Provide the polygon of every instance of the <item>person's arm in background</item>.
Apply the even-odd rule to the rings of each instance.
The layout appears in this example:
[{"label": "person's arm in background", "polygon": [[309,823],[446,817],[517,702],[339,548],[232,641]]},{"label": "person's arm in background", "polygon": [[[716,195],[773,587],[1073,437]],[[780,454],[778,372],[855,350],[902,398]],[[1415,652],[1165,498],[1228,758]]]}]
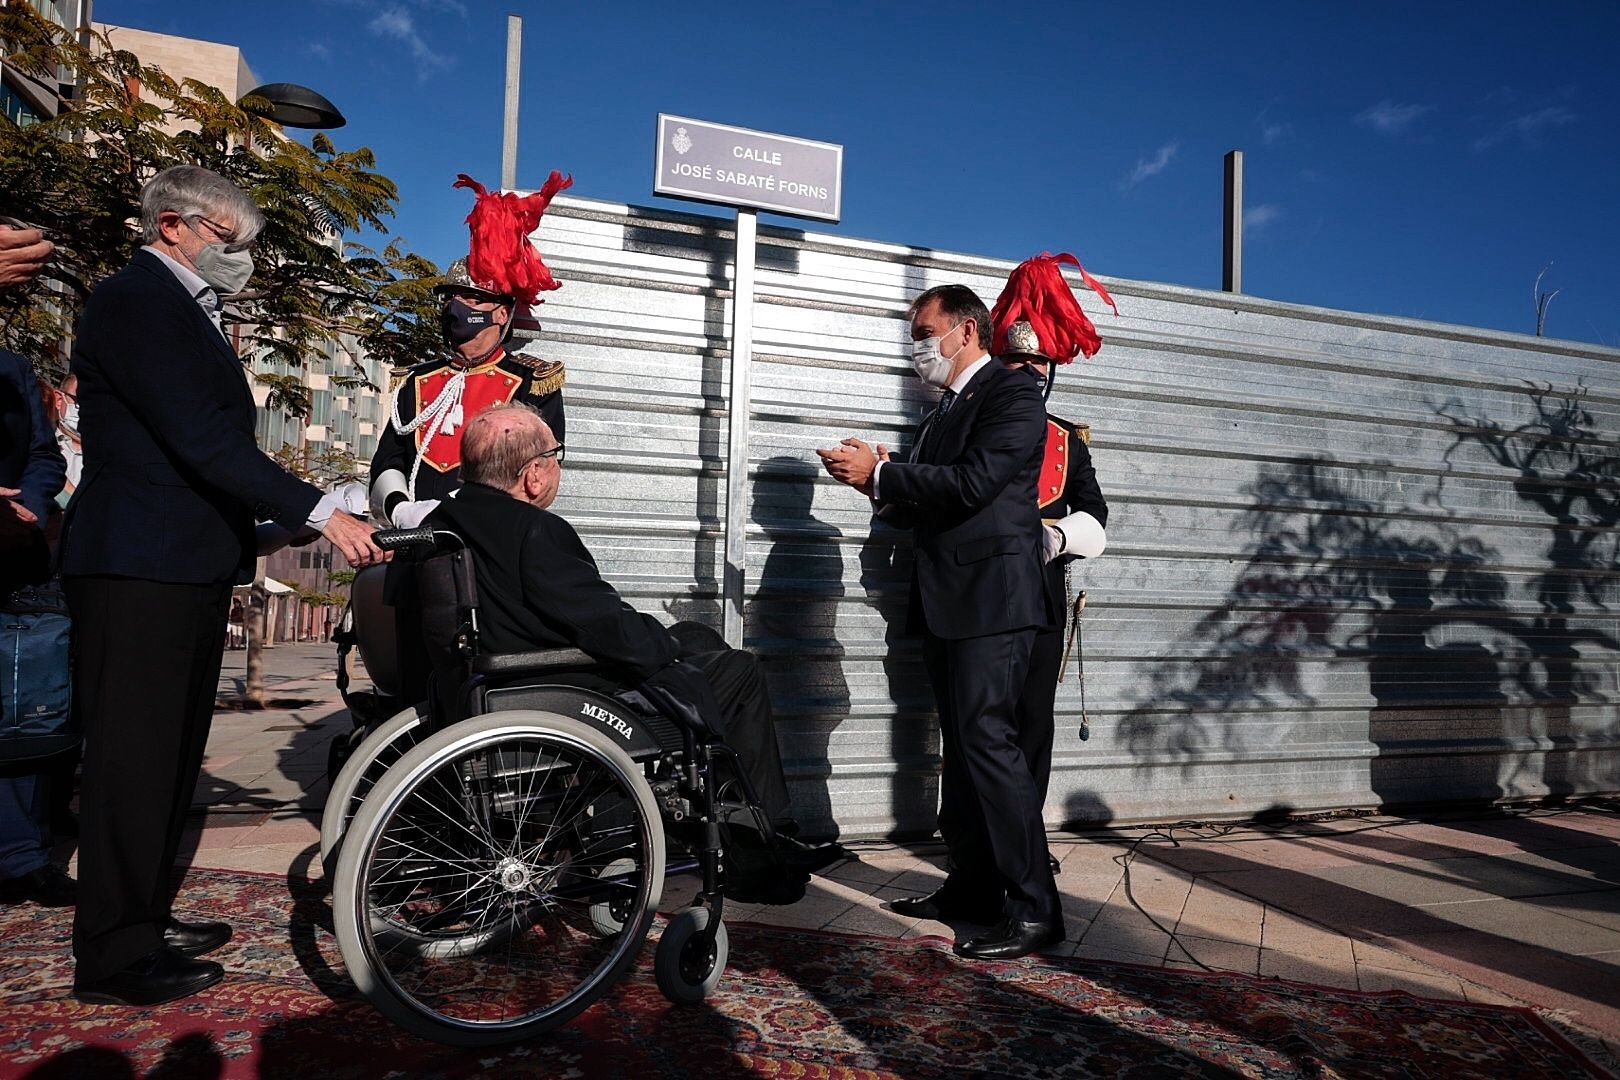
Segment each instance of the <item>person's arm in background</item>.
[{"label": "person's arm in background", "polygon": [[28,457],[18,486],[20,491],[19,501],[33,514],[42,528],[57,495],[65,485],[66,463],[57,444],[54,430],[37,389],[37,380],[28,364],[15,354],[9,354],[21,367],[17,373],[29,413],[30,436]]}]

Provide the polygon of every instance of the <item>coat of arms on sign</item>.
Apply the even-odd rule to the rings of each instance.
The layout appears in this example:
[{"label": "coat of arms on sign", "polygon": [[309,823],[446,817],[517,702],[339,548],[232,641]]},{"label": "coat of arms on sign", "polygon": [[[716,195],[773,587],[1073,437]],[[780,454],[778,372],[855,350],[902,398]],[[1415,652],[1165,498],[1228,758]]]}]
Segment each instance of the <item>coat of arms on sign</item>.
[{"label": "coat of arms on sign", "polygon": [[678,127],[675,134],[672,139],[672,146],[677,153],[683,155],[689,151],[693,144],[684,127]]}]

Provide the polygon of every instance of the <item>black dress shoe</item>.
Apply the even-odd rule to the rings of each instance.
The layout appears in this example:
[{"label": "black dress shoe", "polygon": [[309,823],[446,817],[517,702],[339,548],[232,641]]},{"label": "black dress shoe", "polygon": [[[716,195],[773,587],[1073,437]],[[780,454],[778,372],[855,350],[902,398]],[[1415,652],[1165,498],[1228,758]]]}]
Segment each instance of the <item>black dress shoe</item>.
[{"label": "black dress shoe", "polygon": [[789,867],[811,873],[818,871],[850,857],[849,852],[836,842],[818,845],[810,844],[792,837],[778,834],[775,841],[783,860]]},{"label": "black dress shoe", "polygon": [[54,864],[47,864],[20,876],[0,881],[0,903],[19,903],[30,901],[43,907],[66,907],[76,904],[76,882],[62,869]]},{"label": "black dress shoe", "polygon": [[75,981],[72,994],[81,1003],[133,1006],[150,1006],[192,995],[220,981],[225,970],[219,963],[188,958],[171,947],[164,946],[152,951],[118,972],[93,982]]},{"label": "black dress shoe", "polygon": [[1065,928],[1060,916],[1047,919],[1028,921],[1008,918],[981,936],[956,945],[954,949],[957,955],[975,959],[1014,959],[1061,942],[1065,937]]},{"label": "black dress shoe", "polygon": [[194,957],[213,951],[229,941],[233,930],[227,923],[214,921],[195,923],[187,923],[171,917],[163,933],[164,944],[182,954]]},{"label": "black dress shoe", "polygon": [[724,896],[737,902],[781,906],[795,904],[805,896],[810,878],[809,872],[792,868],[764,867],[738,867],[734,862],[724,879]]},{"label": "black dress shoe", "polygon": [[934,892],[923,896],[893,900],[889,906],[891,910],[903,916],[933,920],[958,920],[981,923],[996,923],[1002,918],[1000,902],[980,899],[965,899],[944,885]]}]

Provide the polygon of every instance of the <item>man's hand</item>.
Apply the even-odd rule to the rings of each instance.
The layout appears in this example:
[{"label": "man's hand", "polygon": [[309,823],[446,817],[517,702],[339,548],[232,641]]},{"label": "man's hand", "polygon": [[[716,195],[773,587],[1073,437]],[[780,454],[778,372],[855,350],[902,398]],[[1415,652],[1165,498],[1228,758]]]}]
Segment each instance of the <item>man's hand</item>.
[{"label": "man's hand", "polygon": [[19,229],[8,226],[0,226],[0,289],[26,284],[39,274],[48,258],[54,250],[54,244],[44,239],[43,233],[36,229]]},{"label": "man's hand", "polygon": [[11,550],[28,547],[41,528],[37,516],[21,503],[12,500],[20,494],[20,490],[0,487],[0,550]]},{"label": "man's hand", "polygon": [[390,560],[392,552],[383,552],[371,539],[374,529],[368,524],[342,510],[335,510],[320,531],[337,546],[352,567],[361,568]]},{"label": "man's hand", "polygon": [[879,451],[874,451],[869,445],[858,439],[849,438],[842,441],[839,447],[816,450],[830,476],[870,497],[872,493],[872,474],[878,462],[887,459],[887,449],[880,444]]}]

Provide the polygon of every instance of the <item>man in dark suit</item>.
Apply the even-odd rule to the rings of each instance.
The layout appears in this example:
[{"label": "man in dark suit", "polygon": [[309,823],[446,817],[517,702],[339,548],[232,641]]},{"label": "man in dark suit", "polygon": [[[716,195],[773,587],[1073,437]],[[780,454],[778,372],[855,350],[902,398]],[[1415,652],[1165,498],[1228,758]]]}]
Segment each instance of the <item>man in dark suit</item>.
[{"label": "man in dark suit", "polygon": [[1037,631],[1055,625],[1060,613],[1043,571],[1043,532],[1035,493],[1045,430],[1045,407],[1033,380],[992,361],[987,352],[990,314],[970,288],[950,284],[925,291],[910,308],[914,368],[924,381],[945,390],[939,406],[922,424],[910,462],[889,459],[886,449],[848,438],[837,448],[818,451],[831,475],[872,497],[880,517],[914,529],[916,547],[909,623],[924,636],[925,659],[940,716],[943,751],[939,828],[952,854],[950,871],[942,888],[928,896],[892,904],[902,914],[997,923],[990,931],[956,946],[958,954],[978,958],[1018,957],[1063,940],[1064,927],[1046,846],[1041,801],[1017,734],[1015,713]]},{"label": "man in dark suit", "polygon": [[479,648],[496,654],[562,647],[576,647],[635,681],[658,686],[694,706],[736,752],[766,814],[779,834],[774,847],[789,871],[785,877],[753,830],[731,827],[727,895],[735,899],[787,904],[802,896],[808,873],[844,856],[838,844],[812,846],[797,841],[767,690],[758,661],[747,651],[725,647],[723,641],[687,648],[653,616],[633,610],[604,579],[575,530],[565,519],[547,510],[557,495],[564,449],[538,414],[526,404],[493,405],[470,420],[461,436],[462,488],[431,512],[425,523],[455,530],[471,551],[479,588]]},{"label": "man in dark suit", "polygon": [[256,519],[271,519],[289,533],[324,533],[356,567],[382,559],[367,525],[338,508],[340,501],[280,469],[255,443],[255,411],[246,372],[221,329],[220,300],[242,290],[252,272],[251,245],[264,219],[250,198],[220,175],[184,165],[155,175],[141,190],[142,250],[90,294],[75,340],[71,367],[77,378],[85,468],[63,526],[63,571],[75,633],[74,693],[86,731],[80,826],[80,888],[73,935],[76,997],[85,1002],[144,1006],[189,995],[219,980],[221,965],[195,958],[229,939],[225,923],[184,923],[172,917],[173,871],[180,835],[205,749],[223,650],[231,587],[253,577]]}]

